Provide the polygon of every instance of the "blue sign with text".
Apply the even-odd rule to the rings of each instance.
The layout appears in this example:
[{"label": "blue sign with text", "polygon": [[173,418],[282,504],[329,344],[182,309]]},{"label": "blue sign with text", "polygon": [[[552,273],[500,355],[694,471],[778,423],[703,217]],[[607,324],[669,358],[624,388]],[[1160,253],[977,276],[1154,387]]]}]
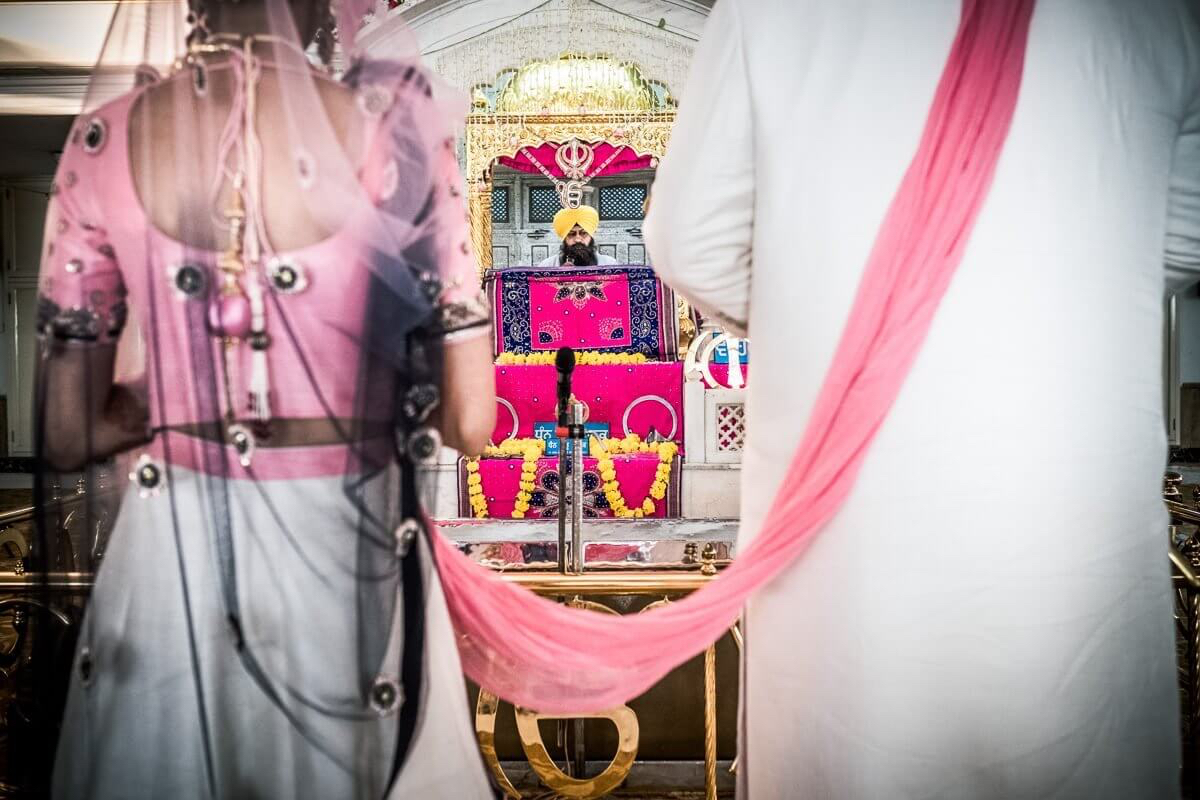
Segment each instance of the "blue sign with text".
[{"label": "blue sign with text", "polygon": [[[729,364],[730,360],[728,340],[719,344],[713,351],[712,362],[718,364]],[[737,339],[738,345],[737,349],[739,364],[748,364],[749,357],[748,350],[748,340],[744,339]]]},{"label": "blue sign with text", "polygon": [[[555,433],[556,423],[549,422],[535,423],[533,430],[534,437],[546,441],[545,455],[556,457],[559,453],[559,441]],[[583,444],[583,455],[589,455],[590,444],[589,439],[593,436],[602,440],[609,439],[610,425],[606,423],[584,423],[585,437]],[[571,443],[568,439],[568,453],[571,453]]]}]

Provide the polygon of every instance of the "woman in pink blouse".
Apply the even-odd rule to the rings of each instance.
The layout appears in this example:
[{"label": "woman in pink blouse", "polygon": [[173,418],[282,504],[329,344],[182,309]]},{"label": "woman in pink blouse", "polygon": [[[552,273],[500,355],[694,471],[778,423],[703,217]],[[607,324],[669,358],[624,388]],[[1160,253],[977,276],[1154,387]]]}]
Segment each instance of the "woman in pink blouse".
[{"label": "woman in pink blouse", "polygon": [[[346,69],[338,80],[329,68],[335,21],[324,0],[193,0],[185,21],[175,3],[131,2],[119,6],[86,106],[64,148],[49,216],[41,282],[39,412],[41,555],[47,568],[97,572],[79,628],[54,764],[54,794],[66,797],[491,797],[470,729],[458,658],[427,544],[417,475],[445,444],[478,453],[493,427],[494,407],[488,317],[469,244],[451,129],[429,76],[413,58],[363,59],[352,39],[361,8],[341,7],[338,26]],[[91,543],[57,531],[61,504],[48,498],[54,473],[81,472],[91,489],[81,502],[87,514],[118,503],[111,535]]]}]

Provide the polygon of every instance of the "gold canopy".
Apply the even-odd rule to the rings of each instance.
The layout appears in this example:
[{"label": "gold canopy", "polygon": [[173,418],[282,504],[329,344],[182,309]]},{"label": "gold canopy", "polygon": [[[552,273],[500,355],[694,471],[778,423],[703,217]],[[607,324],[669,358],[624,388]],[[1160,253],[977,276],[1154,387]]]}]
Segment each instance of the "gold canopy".
[{"label": "gold canopy", "polygon": [[657,87],[645,78],[636,64],[621,62],[604,55],[588,56],[566,52],[556,59],[530,62],[518,69],[496,97],[495,112],[502,114],[564,114],[661,111],[672,108],[673,101],[663,87]]}]

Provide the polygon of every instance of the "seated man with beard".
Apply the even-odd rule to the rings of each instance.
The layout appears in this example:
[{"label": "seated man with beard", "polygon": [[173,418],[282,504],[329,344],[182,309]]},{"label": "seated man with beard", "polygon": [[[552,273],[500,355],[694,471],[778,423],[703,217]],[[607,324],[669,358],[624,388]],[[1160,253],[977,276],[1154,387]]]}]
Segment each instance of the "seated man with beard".
[{"label": "seated man with beard", "polygon": [[588,206],[581,206],[577,208],[564,208],[555,215],[553,225],[555,232],[563,240],[559,254],[550,256],[537,264],[540,268],[564,266],[601,266],[617,264],[615,259],[604,254],[597,253],[593,237],[599,225],[599,215],[595,208]]}]

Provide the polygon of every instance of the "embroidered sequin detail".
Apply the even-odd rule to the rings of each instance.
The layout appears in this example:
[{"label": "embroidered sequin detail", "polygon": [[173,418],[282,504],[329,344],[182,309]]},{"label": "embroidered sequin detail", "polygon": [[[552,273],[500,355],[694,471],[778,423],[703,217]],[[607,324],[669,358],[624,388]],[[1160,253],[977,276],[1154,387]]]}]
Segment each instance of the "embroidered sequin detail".
[{"label": "embroidered sequin detail", "polygon": [[423,427],[413,432],[409,437],[406,444],[406,451],[411,461],[417,464],[430,464],[436,460],[441,448],[441,438],[436,428],[430,427]]},{"label": "embroidered sequin detail", "polygon": [[171,268],[169,272],[171,282],[178,296],[185,299],[194,299],[201,298],[207,294],[208,282],[208,275],[204,268],[196,264],[184,263]]},{"label": "embroidered sequin detail", "polygon": [[42,293],[38,298],[35,327],[39,335],[47,335],[63,340],[98,341],[103,336],[112,339],[118,337],[127,322],[128,308],[123,289],[111,293],[97,290],[89,294],[87,308],[76,307],[64,309],[57,303]]},{"label": "embroidered sequin detail", "polygon": [[250,429],[241,424],[230,425],[227,431],[228,438],[238,455],[240,464],[245,468],[250,467],[254,453],[256,441]]},{"label": "embroidered sequin detail", "polygon": [[406,557],[412,545],[415,541],[420,531],[420,526],[413,518],[406,518],[395,531],[396,545],[396,555],[400,558]]},{"label": "embroidered sequin detail", "polygon": [[165,472],[162,466],[151,458],[150,454],[142,454],[129,475],[130,481],[138,488],[139,496],[144,499],[158,494],[165,484]]},{"label": "embroidered sequin detail", "polygon": [[424,422],[440,402],[440,393],[438,387],[433,384],[418,384],[409,388],[405,393],[402,405],[403,412],[409,420],[419,423]]},{"label": "embroidered sequin detail", "polygon": [[272,284],[276,291],[285,294],[292,294],[299,293],[308,287],[308,281],[305,270],[293,259],[285,257],[273,257],[268,261],[267,272]]},{"label": "embroidered sequin detail", "polygon": [[369,692],[369,700],[371,708],[381,717],[387,716],[395,712],[403,702],[403,694],[397,681],[393,677],[381,675],[376,678]]},{"label": "embroidered sequin detail", "polygon": [[82,148],[85,153],[92,155],[98,154],[103,149],[108,137],[108,127],[106,122],[98,117],[94,117],[88,121],[82,140]]},{"label": "embroidered sequin detail", "polygon": [[418,279],[420,283],[422,292],[426,299],[432,303],[436,301],[443,291],[443,285],[437,274],[429,271],[424,271],[419,274]]}]

